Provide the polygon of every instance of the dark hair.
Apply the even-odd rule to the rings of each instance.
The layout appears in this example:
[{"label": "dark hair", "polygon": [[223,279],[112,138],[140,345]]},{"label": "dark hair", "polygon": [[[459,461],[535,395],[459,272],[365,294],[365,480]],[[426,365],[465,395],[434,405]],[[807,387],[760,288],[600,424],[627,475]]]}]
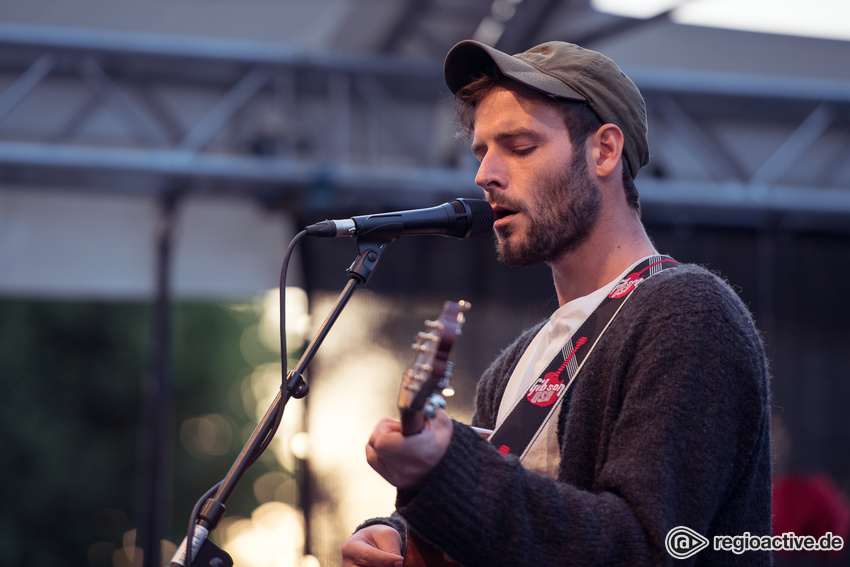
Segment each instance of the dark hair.
[{"label": "dark hair", "polygon": [[[467,138],[471,138],[474,130],[474,115],[476,106],[492,89],[515,81],[507,77],[497,70],[493,69],[470,82],[458,91],[455,98],[455,109],[463,132]],[[585,102],[560,98],[540,93],[541,98],[561,114],[571,143],[575,146],[583,146],[591,134],[595,132],[602,126],[602,122]],[[638,191],[628,165],[624,160],[622,179],[627,203],[640,215],[640,205]]]}]

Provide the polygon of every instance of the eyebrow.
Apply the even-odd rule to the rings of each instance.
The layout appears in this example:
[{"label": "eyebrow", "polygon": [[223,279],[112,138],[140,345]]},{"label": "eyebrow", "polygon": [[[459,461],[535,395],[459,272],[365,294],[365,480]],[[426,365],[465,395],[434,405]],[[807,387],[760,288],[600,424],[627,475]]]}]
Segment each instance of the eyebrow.
[{"label": "eyebrow", "polygon": [[[498,143],[503,143],[512,139],[518,138],[526,136],[538,140],[542,138],[541,134],[535,130],[523,127],[520,127],[515,129],[501,132],[495,136],[495,141]],[[471,148],[472,153],[476,155],[487,146],[482,142],[475,142],[473,138],[473,142]]]}]

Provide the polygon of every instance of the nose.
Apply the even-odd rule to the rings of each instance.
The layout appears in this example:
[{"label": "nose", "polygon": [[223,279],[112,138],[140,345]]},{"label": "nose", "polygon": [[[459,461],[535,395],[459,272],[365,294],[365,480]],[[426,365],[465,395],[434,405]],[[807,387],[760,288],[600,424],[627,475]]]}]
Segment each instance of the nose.
[{"label": "nose", "polygon": [[486,191],[490,191],[507,187],[507,178],[504,169],[497,158],[494,153],[490,152],[481,159],[475,180],[476,184]]}]

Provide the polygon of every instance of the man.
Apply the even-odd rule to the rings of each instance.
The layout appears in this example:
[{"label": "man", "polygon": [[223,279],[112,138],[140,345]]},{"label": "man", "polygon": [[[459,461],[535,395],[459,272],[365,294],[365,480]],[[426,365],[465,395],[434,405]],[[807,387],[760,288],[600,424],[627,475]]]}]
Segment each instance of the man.
[{"label": "man", "polygon": [[[665,565],[688,554],[687,543],[664,541],[680,525],[703,537],[770,534],[769,377],[760,338],[745,307],[726,284],[705,270],[658,256],[642,225],[634,177],[649,158],[644,100],[635,86],[606,56],[564,42],[550,42],[513,57],[470,40],[454,46],[445,60],[445,80],[458,99],[460,120],[472,135],[472,152],[481,161],[476,180],[494,209],[498,257],[509,266],[545,262],[551,267],[560,307],[549,320],[525,332],[495,360],[479,381],[473,425],[497,430],[492,443],[439,410],[421,434],[403,437],[397,420],[383,419],[365,448],[369,464],[399,490],[393,517],[367,521],[342,547],[344,566],[400,566],[409,534],[415,534],[463,565]],[[609,299],[622,305],[606,330],[586,344],[593,347],[546,419],[532,427],[536,433],[521,453],[494,440],[502,430],[529,426],[509,416],[548,381],[547,369],[584,348],[585,320]],[[770,553],[714,551],[711,545],[688,558],[696,565],[769,565]]]}]

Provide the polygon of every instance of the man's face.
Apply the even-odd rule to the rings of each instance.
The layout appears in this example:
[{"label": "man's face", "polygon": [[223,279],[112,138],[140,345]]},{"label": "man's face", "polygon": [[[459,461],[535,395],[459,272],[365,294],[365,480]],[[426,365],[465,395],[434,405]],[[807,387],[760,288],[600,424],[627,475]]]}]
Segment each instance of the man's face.
[{"label": "man's face", "polygon": [[476,106],[472,151],[481,162],[475,182],[484,189],[488,202],[493,206],[496,220],[494,224],[499,260],[510,266],[526,266],[543,262],[555,262],[576,248],[587,239],[597,219],[601,206],[601,192],[589,177],[585,148],[573,148],[561,115],[539,95],[523,87],[496,87]]}]

